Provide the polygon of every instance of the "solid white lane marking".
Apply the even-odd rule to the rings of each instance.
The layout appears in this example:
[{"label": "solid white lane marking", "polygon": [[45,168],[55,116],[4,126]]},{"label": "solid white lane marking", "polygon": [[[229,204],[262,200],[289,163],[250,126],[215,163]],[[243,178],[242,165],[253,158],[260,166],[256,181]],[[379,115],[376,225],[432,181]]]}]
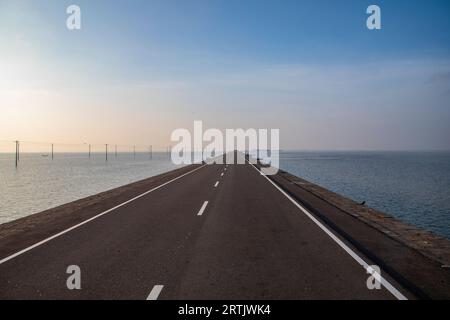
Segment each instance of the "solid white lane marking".
[{"label": "solid white lane marking", "polygon": [[217,181],[214,186],[216,189],[219,184],[219,181]]},{"label": "solid white lane marking", "polygon": [[202,206],[200,210],[197,215],[199,216],[203,215],[204,212],[208,204],[208,201],[205,201]]},{"label": "solid white lane marking", "polygon": [[14,258],[27,252],[48,242],[75,229],[87,223],[96,219],[113,211],[134,201],[173,182],[194,172],[206,166],[207,165],[203,165],[199,167],[184,174],[173,179],[158,186],[135,197],[114,207],[103,212],[76,225],[43,240],[22,250],[11,255],[1,260],[0,261],[0,265]]},{"label": "solid white lane marking", "polygon": [[164,286],[162,285],[155,285],[149,294],[146,300],[157,300]]},{"label": "solid white lane marking", "polygon": [[365,269],[367,273],[369,273],[376,278],[381,280],[381,284],[393,295],[399,300],[409,300],[398,290],[388,281],[371,268],[370,266],[349,247],[335,235],[306,209],[302,206],[294,199],[283,190],[279,186],[260,171],[254,165],[247,161],[253,167],[268,181],[285,196],[296,206],[308,217],[321,229],[344,250]]}]

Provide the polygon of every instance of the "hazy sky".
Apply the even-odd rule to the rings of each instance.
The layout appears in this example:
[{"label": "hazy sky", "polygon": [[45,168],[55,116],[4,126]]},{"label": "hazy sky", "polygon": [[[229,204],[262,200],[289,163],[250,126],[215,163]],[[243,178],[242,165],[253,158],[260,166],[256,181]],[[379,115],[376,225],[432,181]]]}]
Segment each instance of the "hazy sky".
[{"label": "hazy sky", "polygon": [[[448,0],[414,1],[410,0],[380,1],[351,0],[329,1],[246,0],[114,1],[0,0],[0,140],[16,140],[98,144],[107,143],[167,146],[173,129],[182,127],[192,128],[194,120],[203,120],[206,128],[279,128],[282,149],[450,149],[450,4]],[[66,8],[71,4],[80,5],[82,13],[82,31],[69,31],[66,27]],[[369,31],[366,27],[366,9],[371,4],[378,4],[382,10],[382,31]]]}]

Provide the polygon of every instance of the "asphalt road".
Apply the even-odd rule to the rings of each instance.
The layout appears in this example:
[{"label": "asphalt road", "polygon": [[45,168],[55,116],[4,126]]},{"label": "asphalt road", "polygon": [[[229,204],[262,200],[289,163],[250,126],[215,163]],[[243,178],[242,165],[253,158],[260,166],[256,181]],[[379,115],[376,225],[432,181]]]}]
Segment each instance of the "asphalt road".
[{"label": "asphalt road", "polygon": [[[397,299],[396,289],[409,298],[409,294],[392,279],[385,277],[395,292],[383,286],[381,290],[369,290],[367,286],[368,275],[358,258],[370,265],[370,261],[355,249],[329,234],[250,164],[242,165],[205,165],[188,174],[50,240],[12,257],[0,257],[0,299],[233,299]],[[67,268],[72,265],[80,266],[81,274],[81,290],[68,290],[66,283],[68,277]],[[347,245],[350,252],[341,245]]]}]

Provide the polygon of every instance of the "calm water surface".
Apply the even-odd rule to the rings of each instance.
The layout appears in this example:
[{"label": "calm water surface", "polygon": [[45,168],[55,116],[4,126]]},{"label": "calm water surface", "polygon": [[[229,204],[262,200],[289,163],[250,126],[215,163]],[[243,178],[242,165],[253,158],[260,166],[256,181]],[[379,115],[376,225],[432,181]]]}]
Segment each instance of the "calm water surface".
[{"label": "calm water surface", "polygon": [[450,152],[282,152],[280,156],[280,167],[285,170],[359,202],[366,201],[369,206],[389,214],[402,220],[444,236],[450,239]]},{"label": "calm water surface", "polygon": [[85,154],[57,154],[53,161],[48,157],[44,157],[39,154],[22,154],[18,170],[15,169],[14,156],[10,154],[0,154],[0,224],[13,220],[104,191],[169,171],[176,168],[172,163],[166,153],[154,153],[151,161],[148,154],[137,154],[135,161],[132,154],[119,154],[116,160],[113,154],[109,156],[109,161],[105,162],[105,154],[94,154],[90,160]]}]

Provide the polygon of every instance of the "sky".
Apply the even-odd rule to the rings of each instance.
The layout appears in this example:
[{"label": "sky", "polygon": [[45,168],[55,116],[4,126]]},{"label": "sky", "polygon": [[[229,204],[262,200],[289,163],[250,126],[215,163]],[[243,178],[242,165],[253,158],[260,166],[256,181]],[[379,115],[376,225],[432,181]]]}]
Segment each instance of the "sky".
[{"label": "sky", "polygon": [[[257,128],[280,129],[281,149],[313,150],[450,150],[450,2],[446,0],[397,0],[393,1],[371,0],[272,0],[126,0],[0,0],[0,150],[12,150],[11,140],[76,144],[154,145],[156,149],[170,145],[170,133],[179,127],[192,130],[194,120],[202,120],[205,128]],[[76,3],[81,9],[81,30],[71,31],[66,28],[66,7]],[[381,8],[382,30],[367,30],[367,6],[375,4]]]}]

